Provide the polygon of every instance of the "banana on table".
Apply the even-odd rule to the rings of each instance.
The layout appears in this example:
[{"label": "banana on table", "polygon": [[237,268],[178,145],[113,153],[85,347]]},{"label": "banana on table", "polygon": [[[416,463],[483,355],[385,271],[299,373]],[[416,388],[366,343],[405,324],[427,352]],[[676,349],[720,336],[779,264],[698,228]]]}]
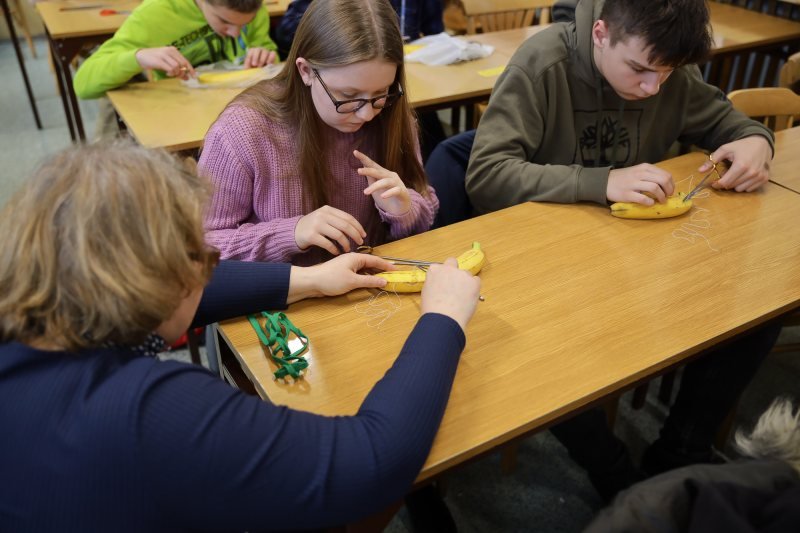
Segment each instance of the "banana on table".
[{"label": "banana on table", "polygon": [[[426,279],[426,272],[418,268],[413,269],[377,273],[376,276],[382,277],[387,280],[387,284],[383,290],[390,292],[406,293],[419,292],[421,291]],[[474,242],[472,247],[460,255],[457,259],[459,269],[468,271],[474,275],[480,272],[485,262],[485,255],[479,242]]]},{"label": "banana on table", "polygon": [[667,197],[666,202],[661,204],[657,202],[651,206],[645,206],[637,203],[629,202],[618,202],[611,205],[610,207],[612,215],[619,218],[636,219],[652,219],[669,218],[681,215],[687,212],[692,208],[693,200],[691,199],[684,201],[685,193],[681,192],[675,195]]}]

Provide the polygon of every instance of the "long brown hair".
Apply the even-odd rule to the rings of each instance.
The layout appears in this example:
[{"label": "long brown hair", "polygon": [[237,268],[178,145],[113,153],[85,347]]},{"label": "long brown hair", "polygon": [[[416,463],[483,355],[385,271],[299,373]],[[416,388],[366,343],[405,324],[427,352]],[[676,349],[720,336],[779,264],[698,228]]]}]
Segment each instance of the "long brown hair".
[{"label": "long brown hair", "polygon": [[[403,60],[403,44],[395,11],[387,0],[317,0],[312,3],[300,22],[284,68],[276,78],[259,83],[237,97],[230,105],[240,104],[253,109],[278,122],[297,125],[297,141],[300,151],[300,168],[306,190],[310,193],[311,211],[327,204],[329,171],[321,154],[325,153],[324,124],[316,112],[309,89],[305,85],[295,64],[298,57],[304,58],[316,68],[336,67],[377,59],[397,65],[397,73],[390,92],[406,87]],[[427,179],[417,156],[417,132],[415,115],[405,95],[362,127],[376,140],[375,162],[388,169],[397,172],[407,187],[427,196]]]},{"label": "long brown hair", "polygon": [[196,267],[207,255],[202,227],[203,212],[211,185],[189,172],[167,152],[145,149],[127,141],[70,148],[47,159],[0,212],[0,332],[0,342],[43,342],[71,351],[110,343],[136,345],[173,313],[186,292],[204,284],[206,275]]}]

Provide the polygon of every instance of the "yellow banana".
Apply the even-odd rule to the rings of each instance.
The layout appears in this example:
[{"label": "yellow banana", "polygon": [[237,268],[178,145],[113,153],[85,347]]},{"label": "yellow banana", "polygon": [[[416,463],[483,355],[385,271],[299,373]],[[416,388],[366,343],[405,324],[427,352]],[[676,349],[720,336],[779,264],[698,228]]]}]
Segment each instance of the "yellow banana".
[{"label": "yellow banana", "polygon": [[198,73],[198,81],[203,84],[221,84],[238,82],[263,76],[264,69],[258,68],[250,68],[252,69],[237,70],[233,70],[226,72],[216,72]]},{"label": "yellow banana", "polygon": [[[387,284],[384,288],[385,291],[403,293],[420,292],[424,284],[426,277],[426,272],[418,268],[401,270],[378,273],[376,275],[387,279]],[[472,248],[463,253],[457,258],[459,269],[470,271],[473,275],[479,273],[485,262],[485,255],[478,242],[474,242]]]},{"label": "yellow banana", "polygon": [[683,214],[689,211],[693,204],[692,200],[684,201],[685,193],[681,192],[673,196],[669,196],[665,203],[656,203],[651,206],[645,206],[637,203],[627,202],[618,202],[611,205],[611,214],[616,217],[631,219],[654,219],[675,217]]}]

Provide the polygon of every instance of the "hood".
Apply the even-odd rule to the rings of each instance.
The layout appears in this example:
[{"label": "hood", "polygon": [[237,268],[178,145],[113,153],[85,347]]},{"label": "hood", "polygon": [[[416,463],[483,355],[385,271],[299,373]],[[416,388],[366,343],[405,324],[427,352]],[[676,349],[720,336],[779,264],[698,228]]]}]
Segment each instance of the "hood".
[{"label": "hood", "polygon": [[590,85],[595,85],[601,77],[595,66],[593,59],[593,45],[591,31],[594,21],[598,19],[605,0],[580,0],[576,8],[575,21],[571,28],[571,35],[568,34],[569,46],[573,54],[573,62],[576,67],[576,75]]}]

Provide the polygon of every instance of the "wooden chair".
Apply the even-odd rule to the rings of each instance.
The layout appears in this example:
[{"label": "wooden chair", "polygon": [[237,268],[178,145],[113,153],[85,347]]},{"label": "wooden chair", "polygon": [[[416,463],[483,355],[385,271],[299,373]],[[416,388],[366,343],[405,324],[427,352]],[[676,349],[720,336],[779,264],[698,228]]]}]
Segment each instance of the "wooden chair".
[{"label": "wooden chair", "polygon": [[789,88],[800,95],[800,52],[797,52],[789,57],[781,68],[779,75],[779,86]]},{"label": "wooden chair", "polygon": [[792,127],[794,116],[800,115],[800,96],[789,89],[784,87],[769,87],[737,90],[729,93],[728,97],[735,108],[751,118],[759,119],[774,131],[778,131]]}]

